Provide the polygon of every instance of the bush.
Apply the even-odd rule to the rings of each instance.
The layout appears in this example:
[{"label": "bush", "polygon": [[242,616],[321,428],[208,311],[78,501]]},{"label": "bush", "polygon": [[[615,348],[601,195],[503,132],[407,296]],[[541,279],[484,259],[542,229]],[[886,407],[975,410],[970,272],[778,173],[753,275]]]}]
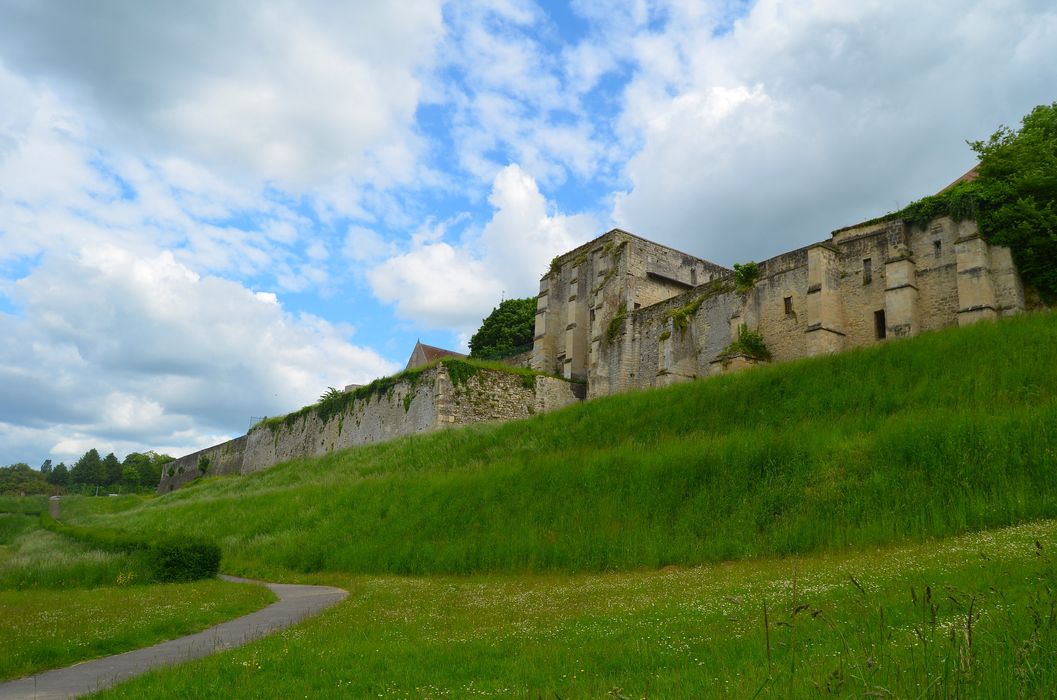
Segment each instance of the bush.
[{"label": "bush", "polygon": [[217,545],[203,540],[170,538],[153,542],[148,551],[148,559],[152,573],[158,582],[186,582],[215,577],[219,570],[221,552]]},{"label": "bush", "polygon": [[114,530],[73,526],[58,521],[43,512],[40,517],[42,527],[58,534],[69,537],[99,549],[112,552],[144,553],[152,580],[159,582],[186,582],[215,577],[219,570],[221,551],[218,545],[205,539],[168,537],[155,540],[151,540]]}]

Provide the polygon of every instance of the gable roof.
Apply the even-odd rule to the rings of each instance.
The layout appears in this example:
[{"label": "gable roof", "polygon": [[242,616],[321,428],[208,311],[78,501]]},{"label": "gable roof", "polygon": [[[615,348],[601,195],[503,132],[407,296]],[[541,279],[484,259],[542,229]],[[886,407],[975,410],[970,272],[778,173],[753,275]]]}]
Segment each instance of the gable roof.
[{"label": "gable roof", "polygon": [[445,357],[451,357],[464,358],[468,356],[465,354],[421,343],[418,340],[410,356],[405,369],[409,369],[426,364]]}]

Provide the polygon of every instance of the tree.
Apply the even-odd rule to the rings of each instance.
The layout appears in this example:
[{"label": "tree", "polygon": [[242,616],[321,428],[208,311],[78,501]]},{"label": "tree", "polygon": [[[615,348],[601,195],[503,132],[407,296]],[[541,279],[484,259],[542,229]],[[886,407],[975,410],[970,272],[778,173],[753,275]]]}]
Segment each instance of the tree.
[{"label": "tree", "polygon": [[979,141],[969,144],[979,156],[978,177],[971,185],[971,192],[976,196],[977,219],[981,232],[990,242],[1010,247],[1015,261],[1024,281],[1034,287],[1047,302],[1057,301],[1057,102],[1049,105],[1039,105],[1024,117],[1019,132],[1003,126],[986,141]]},{"label": "tree", "polygon": [[530,297],[522,299],[511,299],[503,301],[483,321],[481,326],[469,341],[471,357],[482,359],[501,359],[531,349],[533,340],[536,308],[536,298]]},{"label": "tree", "polygon": [[33,469],[24,463],[19,463],[4,467],[0,467],[0,494],[11,495],[32,494],[47,494],[53,491],[52,487],[46,481],[43,474]]},{"label": "tree", "polygon": [[91,448],[76,462],[70,472],[70,481],[72,485],[84,484],[89,485],[103,485],[105,481],[105,473],[102,461],[96,448]]},{"label": "tree", "polygon": [[48,482],[53,485],[63,487],[67,485],[69,481],[69,474],[68,469],[64,463],[61,462],[52,469],[48,476]]},{"label": "tree", "polygon": [[138,470],[132,466],[125,466],[122,470],[122,486],[131,491],[138,489],[140,476]]},{"label": "tree", "polygon": [[122,464],[113,453],[108,453],[102,462],[104,479],[104,485],[115,485],[121,482],[122,476]]},{"label": "tree", "polygon": [[49,459],[45,459],[40,468],[40,473],[46,477],[51,473],[52,467],[52,461]]},{"label": "tree", "polygon": [[139,475],[138,485],[143,488],[155,488],[160,483],[162,466],[174,459],[168,455],[158,454],[152,451],[144,453],[133,452],[128,454],[123,463],[124,468],[133,467]]}]

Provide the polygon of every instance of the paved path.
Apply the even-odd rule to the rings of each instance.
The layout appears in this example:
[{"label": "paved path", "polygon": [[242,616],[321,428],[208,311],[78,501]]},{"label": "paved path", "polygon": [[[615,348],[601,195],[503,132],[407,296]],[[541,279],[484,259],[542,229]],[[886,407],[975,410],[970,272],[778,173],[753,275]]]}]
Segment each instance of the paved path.
[{"label": "paved path", "polygon": [[39,700],[75,697],[106,688],[158,667],[177,664],[241,645],[293,624],[343,600],[348,592],[334,587],[266,583],[222,575],[225,580],[243,583],[256,583],[268,586],[280,600],[264,609],[215,626],[198,633],[134,651],[84,662],[79,664],[0,684],[0,700]]}]

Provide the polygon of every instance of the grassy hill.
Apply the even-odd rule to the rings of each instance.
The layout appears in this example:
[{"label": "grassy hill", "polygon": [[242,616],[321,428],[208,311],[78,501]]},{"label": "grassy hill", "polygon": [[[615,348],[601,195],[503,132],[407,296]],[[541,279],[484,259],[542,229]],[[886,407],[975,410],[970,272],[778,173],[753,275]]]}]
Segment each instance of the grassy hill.
[{"label": "grassy hill", "polygon": [[217,538],[225,549],[225,571],[280,578],[321,571],[360,573],[440,573],[625,570],[851,548],[955,534],[1057,515],[1057,315],[1039,314],[891,342],[831,357],[811,359],[653,391],[613,396],[521,422],[446,431],[284,464],[251,476],[208,479],[122,512],[75,518],[121,528],[185,531]]}]

